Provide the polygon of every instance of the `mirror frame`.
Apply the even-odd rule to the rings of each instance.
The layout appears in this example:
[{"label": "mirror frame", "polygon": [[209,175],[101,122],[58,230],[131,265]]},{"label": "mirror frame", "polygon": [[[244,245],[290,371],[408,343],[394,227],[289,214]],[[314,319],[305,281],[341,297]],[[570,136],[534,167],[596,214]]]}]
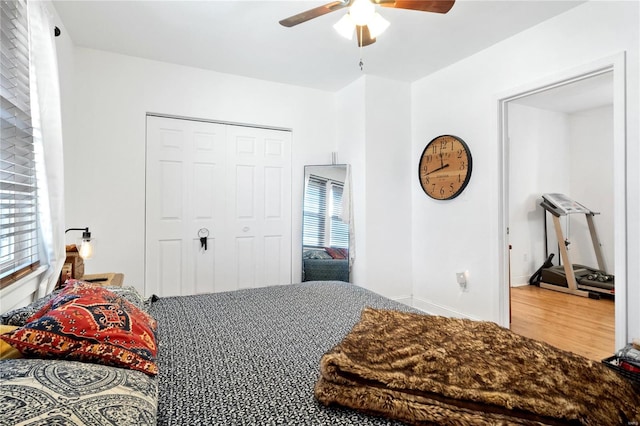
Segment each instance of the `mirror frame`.
[{"label": "mirror frame", "polygon": [[[350,212],[351,214],[350,179],[350,164],[329,164],[327,165],[304,165],[304,178],[302,200],[302,260],[301,264],[302,272],[302,281],[330,280],[350,282],[351,260],[349,255],[352,242]],[[338,182],[342,184],[343,192],[342,206],[347,205],[349,210],[346,214],[350,218],[346,222],[341,218],[346,225],[347,240],[346,247],[331,247],[328,242],[323,246],[305,245],[305,227],[309,224],[305,212],[310,179],[312,175],[326,180],[327,184],[331,182]],[[331,212],[325,212],[325,232],[331,232]],[[329,234],[326,239],[331,239]],[[332,196],[327,192],[328,197]]]}]

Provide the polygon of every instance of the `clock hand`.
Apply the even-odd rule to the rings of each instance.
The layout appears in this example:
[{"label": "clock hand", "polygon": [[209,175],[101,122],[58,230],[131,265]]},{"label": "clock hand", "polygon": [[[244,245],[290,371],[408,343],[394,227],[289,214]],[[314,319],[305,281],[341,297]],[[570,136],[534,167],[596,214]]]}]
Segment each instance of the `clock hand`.
[{"label": "clock hand", "polygon": [[433,173],[441,170],[445,168],[449,167],[449,164],[446,164],[442,166],[427,173],[425,174],[428,175],[429,175]]},{"label": "clock hand", "polygon": [[443,157],[442,153],[440,152],[439,154],[441,162],[441,166],[440,169],[444,168]]}]

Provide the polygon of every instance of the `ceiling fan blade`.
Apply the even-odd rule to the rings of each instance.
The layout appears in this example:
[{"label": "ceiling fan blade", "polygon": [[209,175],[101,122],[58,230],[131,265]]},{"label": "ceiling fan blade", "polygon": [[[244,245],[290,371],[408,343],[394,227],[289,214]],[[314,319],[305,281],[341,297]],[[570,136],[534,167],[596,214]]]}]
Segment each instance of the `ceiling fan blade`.
[{"label": "ceiling fan blade", "polygon": [[443,14],[448,12],[453,6],[456,0],[379,0],[373,0],[373,2],[381,6],[386,7],[404,9],[423,11],[428,12],[441,13]]},{"label": "ceiling fan blade", "polygon": [[374,43],[376,40],[375,38],[371,37],[370,32],[368,26],[356,26],[356,31],[358,42],[358,46],[361,47],[367,46]]},{"label": "ceiling fan blade", "polygon": [[280,24],[286,27],[292,27],[294,26],[312,19],[349,6],[352,0],[344,0],[340,1],[334,1],[324,5],[305,11],[279,21]]}]

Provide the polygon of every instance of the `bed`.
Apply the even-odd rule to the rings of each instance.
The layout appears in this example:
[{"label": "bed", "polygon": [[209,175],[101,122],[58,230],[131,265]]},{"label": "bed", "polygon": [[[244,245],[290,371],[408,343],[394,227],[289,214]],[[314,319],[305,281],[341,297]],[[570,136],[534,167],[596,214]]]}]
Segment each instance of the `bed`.
[{"label": "bed", "polygon": [[[411,308],[354,285],[342,282],[310,282],[201,295],[132,300],[157,321],[157,376],[120,368],[71,361],[22,359],[0,361],[0,425],[41,425],[57,418],[60,425],[81,424],[145,425],[368,425],[447,424],[448,418],[414,421],[384,411],[384,406],[400,401],[408,394],[415,400],[417,390],[393,388],[393,380],[383,385],[382,410],[374,405],[352,406],[334,390],[345,377],[354,382],[357,393],[381,392],[380,384],[398,372],[392,371],[373,386],[357,374],[327,374],[328,369],[334,372],[346,365],[336,359],[347,360],[346,367],[369,373],[371,365],[358,364],[357,356],[349,352],[349,339],[364,342],[358,333],[367,323],[367,313],[426,316]],[[606,387],[595,391],[612,394],[621,401],[616,406],[628,424],[640,420],[638,396],[627,382],[605,367],[540,344],[554,356],[582,363],[577,369],[587,371]],[[493,411],[491,404],[476,403],[473,421],[464,421],[469,406],[451,409],[464,416],[455,418],[456,424],[480,424],[476,420]],[[587,418],[547,424],[597,424]],[[51,386],[56,393],[52,398],[42,395],[42,385]],[[457,325],[474,331],[476,321]],[[374,320],[384,332],[387,321]],[[624,424],[619,415],[608,424]],[[358,347],[374,352],[374,348],[358,343]],[[541,424],[526,420],[509,424]],[[414,348],[416,343],[402,338]]]},{"label": "bed", "polygon": [[302,270],[303,281],[338,281],[349,282],[349,267],[348,250],[344,249],[330,248],[322,248],[306,247],[303,249]]}]

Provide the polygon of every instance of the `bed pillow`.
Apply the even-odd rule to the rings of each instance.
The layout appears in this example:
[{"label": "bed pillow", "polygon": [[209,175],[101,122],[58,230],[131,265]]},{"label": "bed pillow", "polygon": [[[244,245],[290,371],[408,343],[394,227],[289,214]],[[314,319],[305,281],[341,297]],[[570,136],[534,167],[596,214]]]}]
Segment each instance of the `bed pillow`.
[{"label": "bed pillow", "polygon": [[[0,360],[19,358],[22,356],[19,351],[4,341],[0,339]],[[14,330],[18,328],[17,326],[0,325],[0,335]]]},{"label": "bed pillow", "polygon": [[135,287],[131,286],[105,286],[105,288],[122,297],[143,311],[147,312],[151,304],[151,298],[145,298],[139,293]]},{"label": "bed pillow", "polygon": [[94,425],[149,426],[156,425],[157,408],[158,404],[157,379],[137,371],[72,361],[32,359],[15,359],[2,361],[0,372],[0,424],[7,425],[19,424],[25,426],[60,425]]},{"label": "bed pillow", "polygon": [[27,320],[37,312],[53,298],[57,296],[62,290],[60,289],[48,294],[26,306],[14,309],[10,311],[0,315],[0,324],[19,326],[26,324]]},{"label": "bed pillow", "polygon": [[152,317],[123,298],[100,286],[72,280],[60,293],[29,319],[27,324],[11,332],[0,336],[0,338],[21,352],[23,356],[31,358],[55,358],[90,362],[139,370],[150,375],[157,375],[157,367],[155,363],[157,355],[156,337],[157,323]]},{"label": "bed pillow", "polygon": [[348,255],[348,250],[340,248],[325,248],[325,251],[334,259],[347,259]]},{"label": "bed pillow", "polygon": [[303,259],[332,259],[331,255],[328,253],[323,249],[315,249],[311,250],[307,250],[303,252]]}]

